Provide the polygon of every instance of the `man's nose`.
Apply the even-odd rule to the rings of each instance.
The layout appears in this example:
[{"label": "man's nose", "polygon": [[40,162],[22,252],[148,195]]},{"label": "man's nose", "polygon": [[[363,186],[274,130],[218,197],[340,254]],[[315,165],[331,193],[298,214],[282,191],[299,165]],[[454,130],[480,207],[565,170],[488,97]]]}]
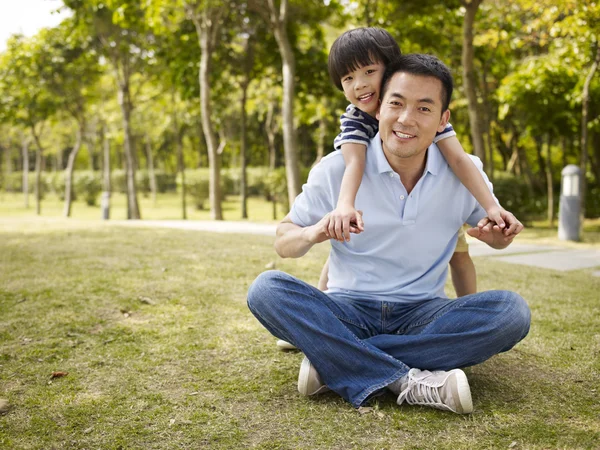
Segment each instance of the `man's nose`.
[{"label": "man's nose", "polygon": [[397,122],[404,124],[409,124],[413,122],[414,120],[414,115],[411,109],[409,108],[403,108],[399,111],[398,115]]}]

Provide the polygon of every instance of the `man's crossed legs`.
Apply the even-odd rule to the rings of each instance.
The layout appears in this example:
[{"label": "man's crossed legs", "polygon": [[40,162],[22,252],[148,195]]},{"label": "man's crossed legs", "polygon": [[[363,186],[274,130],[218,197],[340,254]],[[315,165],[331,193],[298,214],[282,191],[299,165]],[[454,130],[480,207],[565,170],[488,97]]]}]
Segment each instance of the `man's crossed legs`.
[{"label": "man's crossed legs", "polygon": [[[362,406],[370,397],[388,387],[401,392],[399,402],[419,403],[419,397],[426,397],[421,404],[430,404],[432,392],[426,385],[444,384],[449,378],[465,377],[462,371],[452,371],[457,368],[478,364],[496,354],[509,350],[528,334],[531,314],[526,303],[518,294],[508,291],[488,291],[451,300],[443,298],[407,303],[358,299],[342,294],[325,294],[314,287],[282,272],[269,271],[261,274],[250,287],[248,295],[248,306],[257,319],[275,336],[291,343],[302,350],[325,384],[356,407]],[[435,386],[432,394],[439,400]],[[447,373],[426,371],[451,371]]]}]

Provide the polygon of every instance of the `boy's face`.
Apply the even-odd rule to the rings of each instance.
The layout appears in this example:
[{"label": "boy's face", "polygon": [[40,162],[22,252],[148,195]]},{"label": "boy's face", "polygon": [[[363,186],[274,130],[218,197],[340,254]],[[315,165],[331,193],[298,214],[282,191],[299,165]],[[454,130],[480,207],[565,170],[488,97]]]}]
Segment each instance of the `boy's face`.
[{"label": "boy's face", "polygon": [[385,68],[384,64],[378,63],[365,66],[347,74],[341,78],[342,87],[347,100],[362,111],[372,116],[376,115],[379,104],[379,97],[381,82]]}]

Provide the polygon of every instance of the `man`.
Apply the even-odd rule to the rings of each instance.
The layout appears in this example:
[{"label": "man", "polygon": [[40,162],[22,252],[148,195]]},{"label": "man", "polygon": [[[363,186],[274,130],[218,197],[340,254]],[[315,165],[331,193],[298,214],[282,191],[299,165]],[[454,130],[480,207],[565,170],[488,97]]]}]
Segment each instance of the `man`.
[{"label": "man", "polygon": [[[460,368],[480,363],[498,353],[508,350],[525,337],[529,330],[530,312],[525,302],[518,294],[507,291],[489,291],[450,300],[444,294],[448,263],[454,251],[458,229],[464,222],[475,225],[486,213],[452,172],[432,141],[436,131],[443,130],[450,116],[448,108],[453,86],[449,70],[437,58],[427,55],[404,55],[388,66],[382,81],[379,133],[370,141],[364,175],[356,200],[357,209],[363,211],[364,231],[345,243],[331,241],[329,288],[325,293],[285,273],[274,271],[262,273],[249,289],[248,306],[261,323],[275,336],[300,348],[306,356],[300,368],[298,390],[306,396],[332,389],[357,408],[387,388],[398,394],[398,403],[420,404],[460,413],[470,413],[473,408],[468,380]],[[326,228],[327,213],[335,208],[344,169],[343,157],[335,151],[315,167],[288,215],[278,227],[275,248],[281,257],[301,257],[314,245],[329,240]],[[469,234],[495,248],[505,248],[515,235],[507,237],[497,225],[487,224],[483,230],[471,228]]]}]

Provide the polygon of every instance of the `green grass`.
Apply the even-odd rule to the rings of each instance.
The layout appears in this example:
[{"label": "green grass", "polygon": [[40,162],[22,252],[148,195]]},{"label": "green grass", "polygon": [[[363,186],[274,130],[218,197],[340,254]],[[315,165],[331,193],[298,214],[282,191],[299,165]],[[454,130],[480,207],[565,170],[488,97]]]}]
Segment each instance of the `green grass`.
[{"label": "green grass", "polygon": [[[0,223],[0,397],[8,399],[13,408],[0,418],[0,448],[108,448],[308,449],[485,448],[511,448],[597,448],[600,441],[599,379],[600,375],[600,280],[584,270],[565,273],[506,264],[483,258],[476,259],[480,289],[509,288],[522,294],[531,307],[533,320],[530,335],[513,350],[468,370],[476,412],[466,417],[420,407],[398,406],[391,395],[378,399],[372,411],[362,415],[334,394],[307,399],[298,395],[295,384],[302,354],[278,352],[274,339],[250,314],[244,301],[248,286],[268,263],[315,284],[328,248],[324,244],[298,260],[279,260],[274,253],[270,237],[214,234],[176,230],[109,227],[97,221],[60,221],[42,229],[36,221],[15,218]],[[70,372],[65,378],[50,379],[53,370]]]}]

